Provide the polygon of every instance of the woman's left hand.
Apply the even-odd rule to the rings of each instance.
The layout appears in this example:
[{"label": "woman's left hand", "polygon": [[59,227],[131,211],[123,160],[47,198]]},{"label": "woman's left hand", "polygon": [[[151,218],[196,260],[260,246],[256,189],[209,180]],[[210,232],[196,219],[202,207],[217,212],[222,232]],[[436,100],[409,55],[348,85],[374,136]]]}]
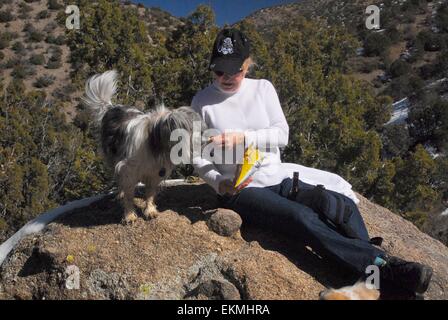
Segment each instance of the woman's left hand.
[{"label": "woman's left hand", "polygon": [[228,132],[222,134],[210,137],[210,141],[214,143],[218,146],[224,146],[225,148],[229,148],[229,149],[235,146],[240,144],[244,144],[244,142],[245,136],[243,132]]},{"label": "woman's left hand", "polygon": [[233,195],[243,189],[253,181],[253,180],[252,176],[235,188],[234,185],[235,185],[234,181],[233,181],[229,179],[222,180],[219,185],[219,192],[223,194],[226,194]]}]

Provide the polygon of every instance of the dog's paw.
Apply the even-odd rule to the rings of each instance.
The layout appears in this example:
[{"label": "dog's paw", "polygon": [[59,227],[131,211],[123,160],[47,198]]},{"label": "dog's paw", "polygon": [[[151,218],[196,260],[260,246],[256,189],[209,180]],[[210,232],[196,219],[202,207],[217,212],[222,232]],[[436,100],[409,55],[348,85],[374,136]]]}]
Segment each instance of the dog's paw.
[{"label": "dog's paw", "polygon": [[122,220],[122,224],[127,225],[133,224],[137,219],[137,214],[135,212],[131,212],[126,214],[125,215]]},{"label": "dog's paw", "polygon": [[148,205],[143,212],[144,217],[148,220],[154,219],[158,216],[159,212],[158,211],[154,205]]}]

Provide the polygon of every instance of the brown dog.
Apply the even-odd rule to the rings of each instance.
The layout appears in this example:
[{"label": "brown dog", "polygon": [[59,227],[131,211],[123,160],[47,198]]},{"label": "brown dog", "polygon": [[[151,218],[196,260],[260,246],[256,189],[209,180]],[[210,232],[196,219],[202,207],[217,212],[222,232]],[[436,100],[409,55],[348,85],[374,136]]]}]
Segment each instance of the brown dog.
[{"label": "brown dog", "polygon": [[343,287],[339,289],[328,289],[320,293],[320,300],[378,300],[380,296],[380,291],[374,288],[370,288],[366,285],[365,281],[358,281],[355,285]]}]

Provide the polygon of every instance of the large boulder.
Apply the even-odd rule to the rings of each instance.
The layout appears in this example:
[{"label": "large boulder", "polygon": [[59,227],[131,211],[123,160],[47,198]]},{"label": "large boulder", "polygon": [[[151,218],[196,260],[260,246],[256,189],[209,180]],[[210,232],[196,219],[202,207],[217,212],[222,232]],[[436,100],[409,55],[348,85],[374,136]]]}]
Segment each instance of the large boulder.
[{"label": "large boulder", "polygon": [[[77,209],[49,224],[42,233],[28,236],[22,239],[3,264],[0,271],[0,298],[7,299],[317,299],[320,291],[329,286],[336,287],[353,283],[356,279],[345,271],[322,259],[309,248],[292,239],[271,232],[244,225],[237,231],[238,219],[235,214],[220,208],[213,190],[207,185],[200,183],[183,184],[163,188],[156,201],[160,214],[156,219],[148,221],[139,218],[133,225],[120,225],[121,206],[112,195],[85,208]],[[421,232],[412,224],[386,209],[370,202],[359,194],[359,206],[372,236],[382,236],[385,240],[382,246],[391,254],[425,263],[434,268],[434,279],[426,295],[425,299],[448,299],[448,248],[438,241]],[[135,202],[138,207],[143,207],[142,200],[136,197]]]}]

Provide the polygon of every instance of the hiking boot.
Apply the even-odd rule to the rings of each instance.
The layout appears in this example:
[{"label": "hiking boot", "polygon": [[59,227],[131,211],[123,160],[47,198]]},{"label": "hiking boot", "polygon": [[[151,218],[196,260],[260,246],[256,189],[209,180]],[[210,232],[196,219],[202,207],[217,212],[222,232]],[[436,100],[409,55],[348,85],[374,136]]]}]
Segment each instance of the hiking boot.
[{"label": "hiking boot", "polygon": [[385,257],[387,264],[380,269],[381,277],[384,280],[392,282],[396,285],[415,293],[422,294],[427,290],[432,276],[433,271],[431,267],[419,263],[406,261],[394,256]]}]

